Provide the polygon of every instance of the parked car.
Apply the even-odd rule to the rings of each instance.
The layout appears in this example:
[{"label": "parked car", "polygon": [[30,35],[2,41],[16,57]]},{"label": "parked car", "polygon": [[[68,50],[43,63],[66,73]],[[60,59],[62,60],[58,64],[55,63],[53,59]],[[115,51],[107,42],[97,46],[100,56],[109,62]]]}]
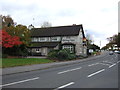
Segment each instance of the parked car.
[{"label": "parked car", "polygon": [[111,52],[110,50],[109,55],[113,55],[114,54],[112,50]]},{"label": "parked car", "polygon": [[118,51],[118,54],[120,54],[120,51]]},{"label": "parked car", "polygon": [[117,53],[120,52],[116,50],[113,52]]},{"label": "parked car", "polygon": [[114,52],[118,54],[120,54],[120,51],[116,50]]}]

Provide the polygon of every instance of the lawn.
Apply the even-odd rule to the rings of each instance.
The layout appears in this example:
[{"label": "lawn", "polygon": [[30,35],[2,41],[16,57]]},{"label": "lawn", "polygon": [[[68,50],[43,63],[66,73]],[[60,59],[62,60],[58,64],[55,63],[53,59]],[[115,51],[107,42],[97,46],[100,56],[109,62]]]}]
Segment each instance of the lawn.
[{"label": "lawn", "polygon": [[26,65],[39,64],[48,63],[55,62],[53,61],[48,59],[34,58],[3,58],[2,61],[2,67],[0,64],[0,67],[4,68],[9,67],[21,66]]}]

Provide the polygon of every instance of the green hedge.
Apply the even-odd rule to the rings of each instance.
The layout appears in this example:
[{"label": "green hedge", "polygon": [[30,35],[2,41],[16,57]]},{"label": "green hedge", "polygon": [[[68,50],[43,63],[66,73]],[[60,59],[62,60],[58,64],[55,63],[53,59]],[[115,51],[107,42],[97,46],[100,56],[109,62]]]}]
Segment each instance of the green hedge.
[{"label": "green hedge", "polygon": [[7,58],[9,56],[6,54],[2,54],[2,58]]},{"label": "green hedge", "polygon": [[61,50],[53,50],[48,53],[48,58],[52,59],[56,59],[61,61],[64,60],[69,60],[76,59],[76,55],[75,54],[71,54],[69,50],[70,49],[63,49]]},{"label": "green hedge", "polygon": [[56,57],[60,60],[67,60],[69,56],[69,52],[67,50],[63,49],[64,50],[60,50],[57,55],[59,55]]},{"label": "green hedge", "polygon": [[53,59],[57,59],[58,54],[57,56],[58,50],[53,50],[48,53],[48,58]]}]

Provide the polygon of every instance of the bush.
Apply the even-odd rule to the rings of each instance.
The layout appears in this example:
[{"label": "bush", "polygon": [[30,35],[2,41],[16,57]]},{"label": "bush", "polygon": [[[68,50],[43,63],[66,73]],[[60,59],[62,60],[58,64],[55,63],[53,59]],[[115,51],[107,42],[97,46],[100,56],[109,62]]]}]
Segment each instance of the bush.
[{"label": "bush", "polygon": [[21,48],[18,52],[18,55],[23,57],[27,57],[28,56],[28,52],[27,49],[23,49],[22,51]]},{"label": "bush", "polygon": [[74,54],[69,54],[68,60],[69,58],[69,60],[76,59],[76,55]]},{"label": "bush", "polygon": [[57,56],[58,52],[58,50],[53,50],[48,53],[48,58],[53,59],[57,59],[58,54]]},{"label": "bush", "polygon": [[69,52],[67,50],[63,49],[62,51],[61,49],[58,53],[57,59],[58,58],[60,60],[64,60],[68,59],[69,55]]},{"label": "bush", "polygon": [[48,58],[52,59],[56,59],[61,61],[62,60],[71,60],[76,58],[75,54],[70,54],[70,50],[68,49],[63,49],[61,50],[52,50],[52,51],[48,53]]},{"label": "bush", "polygon": [[86,58],[89,56],[78,55],[77,58],[81,59]]},{"label": "bush", "polygon": [[2,58],[7,58],[9,56],[6,54],[2,54]]}]

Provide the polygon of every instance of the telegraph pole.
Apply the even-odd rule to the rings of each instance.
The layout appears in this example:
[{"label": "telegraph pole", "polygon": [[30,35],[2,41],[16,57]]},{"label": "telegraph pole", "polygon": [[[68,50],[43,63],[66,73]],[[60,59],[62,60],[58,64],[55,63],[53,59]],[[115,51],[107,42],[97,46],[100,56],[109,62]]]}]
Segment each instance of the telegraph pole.
[{"label": "telegraph pole", "polygon": [[100,53],[101,51],[101,39],[100,41]]}]

